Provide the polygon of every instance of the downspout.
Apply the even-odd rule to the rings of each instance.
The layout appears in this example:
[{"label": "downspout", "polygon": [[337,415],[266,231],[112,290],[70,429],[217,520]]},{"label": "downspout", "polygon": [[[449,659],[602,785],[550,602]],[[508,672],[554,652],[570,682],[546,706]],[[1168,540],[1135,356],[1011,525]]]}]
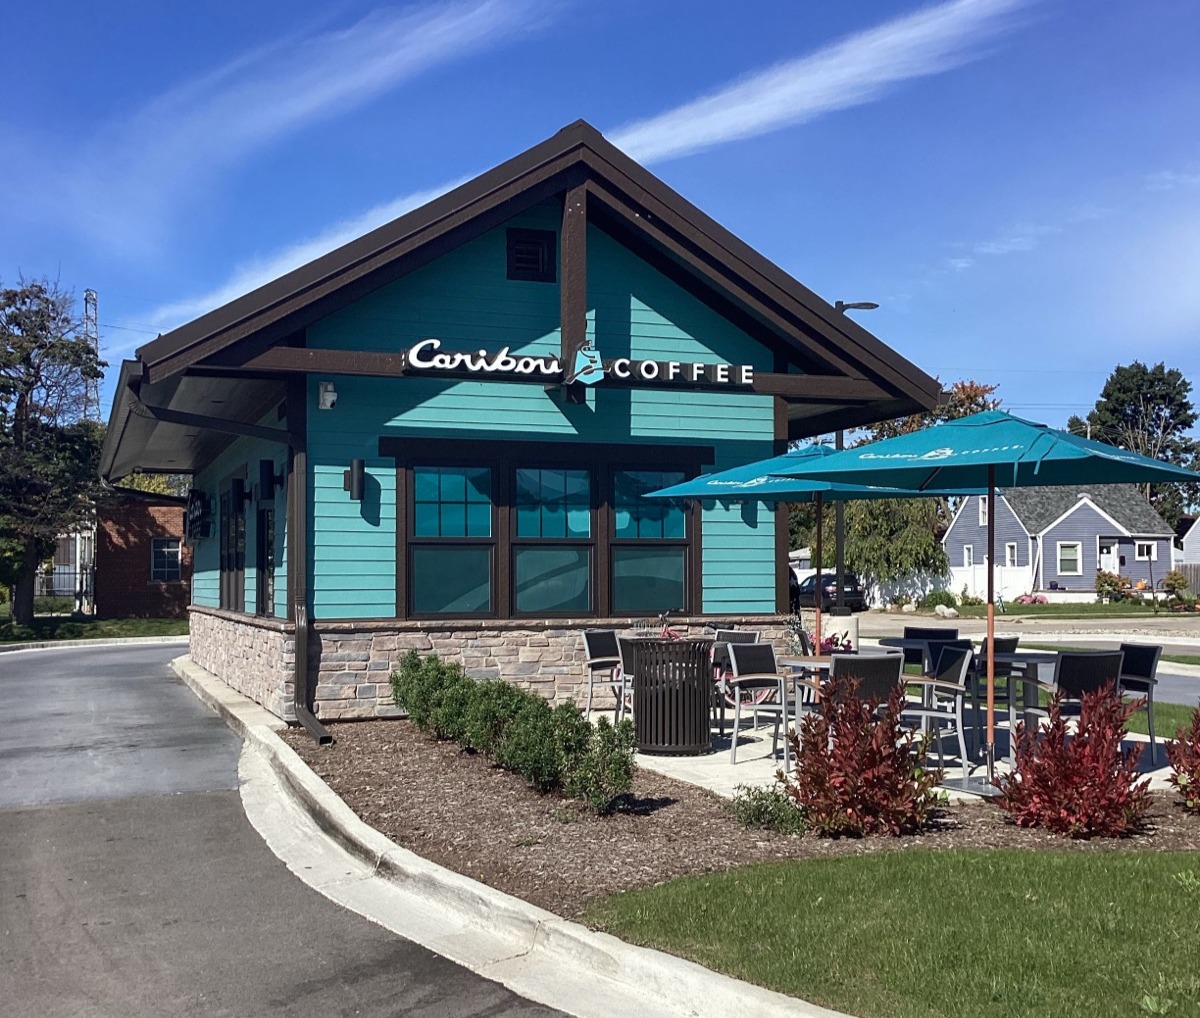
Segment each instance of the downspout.
[{"label": "downspout", "polygon": [[129,388],[129,407],[135,415],[157,420],[284,444],[289,450],[287,487],[288,581],[291,592],[288,617],[295,623],[295,647],[293,673],[293,707],[296,718],[321,746],[333,743],[333,737],[313,714],[308,697],[308,647],[309,625],[307,576],[307,375],[302,375],[287,381],[287,431],[202,415],[149,406],[142,402],[134,388]]},{"label": "downspout", "polygon": [[295,378],[289,378],[287,392],[287,420],[289,437],[288,498],[288,537],[289,561],[288,580],[291,591],[291,614],[295,625],[294,640],[293,708],[296,718],[320,746],[333,743],[333,737],[313,713],[309,701],[308,670],[309,615],[307,574],[308,570],[307,397],[307,375]]}]

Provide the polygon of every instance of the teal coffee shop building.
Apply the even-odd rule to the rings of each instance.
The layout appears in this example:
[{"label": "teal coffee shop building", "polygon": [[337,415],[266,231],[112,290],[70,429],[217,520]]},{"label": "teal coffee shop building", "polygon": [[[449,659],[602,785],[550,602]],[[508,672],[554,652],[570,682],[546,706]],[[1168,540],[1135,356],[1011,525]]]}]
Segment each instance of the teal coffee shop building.
[{"label": "teal coffee shop building", "polygon": [[462,662],[473,675],[504,678],[557,700],[575,697],[585,682],[580,632],[678,610],[682,627],[734,623],[778,634],[788,606],[786,516],[781,508],[754,502],[663,503],[643,498],[647,491],[779,453],[793,440],[932,408],[939,384],[712,220],[582,122],[396,220],[149,343],[122,365],[100,469],[109,482],[139,470],[191,474],[186,535],[194,550],[189,653],[194,662],[279,715],[321,732],[320,721],[394,714],[387,675],[409,647]]}]

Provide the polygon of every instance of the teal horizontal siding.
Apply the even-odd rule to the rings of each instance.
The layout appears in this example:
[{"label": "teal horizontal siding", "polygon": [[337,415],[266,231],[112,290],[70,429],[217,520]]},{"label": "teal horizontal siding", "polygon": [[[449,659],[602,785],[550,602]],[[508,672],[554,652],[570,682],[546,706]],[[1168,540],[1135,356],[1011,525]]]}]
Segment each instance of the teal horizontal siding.
[{"label": "teal horizontal siding", "polygon": [[[257,488],[259,460],[272,459],[277,479],[286,475],[287,453],[280,444],[240,438],[234,441],[212,464],[194,477],[193,486],[205,492],[212,508],[213,535],[196,543],[194,551],[193,584],[193,603],[214,607],[219,607],[220,490],[223,483],[242,470],[249,490]],[[273,503],[275,514],[275,594],[273,608],[275,617],[287,617],[286,483],[279,483],[276,487]],[[244,595],[246,612],[257,611],[257,573],[256,560],[258,499],[245,505],[246,533],[245,586]],[[260,423],[266,426],[278,426],[273,410]]]},{"label": "teal horizontal siding", "polygon": [[[316,618],[391,617],[395,614],[396,500],[394,463],[377,455],[381,436],[458,438],[463,441],[554,441],[628,445],[620,463],[637,466],[637,443],[713,446],[718,470],[771,455],[774,405],[770,398],[736,390],[628,389],[598,387],[588,391],[586,405],[563,404],[537,384],[411,377],[396,379],[338,376],[338,405],[331,411],[316,410],[316,377],[309,379],[309,443],[313,610]],[[440,338],[446,351],[496,350],[508,344],[515,353],[558,354],[559,285],[506,280],[505,231],[500,227],[308,328],[311,347],[399,351],[426,337]],[[589,227],[588,329],[603,357],[752,364],[759,371],[771,371],[774,359],[768,350],[598,230]],[[752,512],[717,504],[703,509],[704,612],[769,612],[775,609],[774,514],[763,506]],[[368,483],[365,503],[352,503],[342,487],[342,473],[356,457],[365,460]],[[509,225],[557,230],[561,213],[553,202],[514,219]]]}]

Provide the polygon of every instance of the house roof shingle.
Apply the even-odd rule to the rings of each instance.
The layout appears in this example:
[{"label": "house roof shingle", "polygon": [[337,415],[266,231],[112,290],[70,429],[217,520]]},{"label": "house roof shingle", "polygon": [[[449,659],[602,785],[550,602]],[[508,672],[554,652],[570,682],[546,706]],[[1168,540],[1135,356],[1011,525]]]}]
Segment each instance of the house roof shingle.
[{"label": "house roof shingle", "polygon": [[1033,534],[1037,534],[1066,513],[1086,495],[1096,506],[1111,517],[1132,534],[1145,536],[1154,535],[1171,536],[1173,531],[1142,496],[1133,484],[1112,485],[1028,487],[1003,491],[1003,495],[1024,526]]}]

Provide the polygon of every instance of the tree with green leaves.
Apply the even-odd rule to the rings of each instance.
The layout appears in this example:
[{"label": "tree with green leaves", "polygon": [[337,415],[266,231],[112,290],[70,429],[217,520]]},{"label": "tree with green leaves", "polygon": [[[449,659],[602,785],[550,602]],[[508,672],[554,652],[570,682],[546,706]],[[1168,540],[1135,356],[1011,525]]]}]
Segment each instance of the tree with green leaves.
[{"label": "tree with green leaves", "polygon": [[[1084,419],[1074,415],[1067,421],[1067,431],[1185,467],[1194,467],[1200,457],[1200,443],[1188,434],[1199,419],[1191,398],[1192,385],[1177,368],[1167,369],[1162,361],[1152,368],[1137,360],[1127,365],[1118,365],[1107,379],[1093,410]],[[1144,490],[1150,502],[1171,527],[1188,507],[1196,504],[1197,496],[1194,486],[1169,484],[1146,486]]]},{"label": "tree with green leaves", "polygon": [[[869,584],[891,583],[920,574],[945,574],[949,564],[940,540],[951,520],[951,506],[945,498],[870,500],[846,503],[845,512],[845,542],[847,567]],[[931,411],[879,423],[867,428],[863,442],[876,441],[924,429],[942,421],[955,419],[999,407],[1001,401],[994,395],[997,387],[972,380],[958,380],[948,387],[944,401]]]},{"label": "tree with green leaves", "polygon": [[49,280],[22,281],[17,287],[0,289],[0,533],[9,552],[4,557],[14,590],[12,614],[15,623],[27,625],[32,622],[36,567],[52,553],[56,537],[89,521],[101,489],[97,472],[103,428],[84,418],[86,383],[102,377],[104,365],[84,336],[72,295]]}]

